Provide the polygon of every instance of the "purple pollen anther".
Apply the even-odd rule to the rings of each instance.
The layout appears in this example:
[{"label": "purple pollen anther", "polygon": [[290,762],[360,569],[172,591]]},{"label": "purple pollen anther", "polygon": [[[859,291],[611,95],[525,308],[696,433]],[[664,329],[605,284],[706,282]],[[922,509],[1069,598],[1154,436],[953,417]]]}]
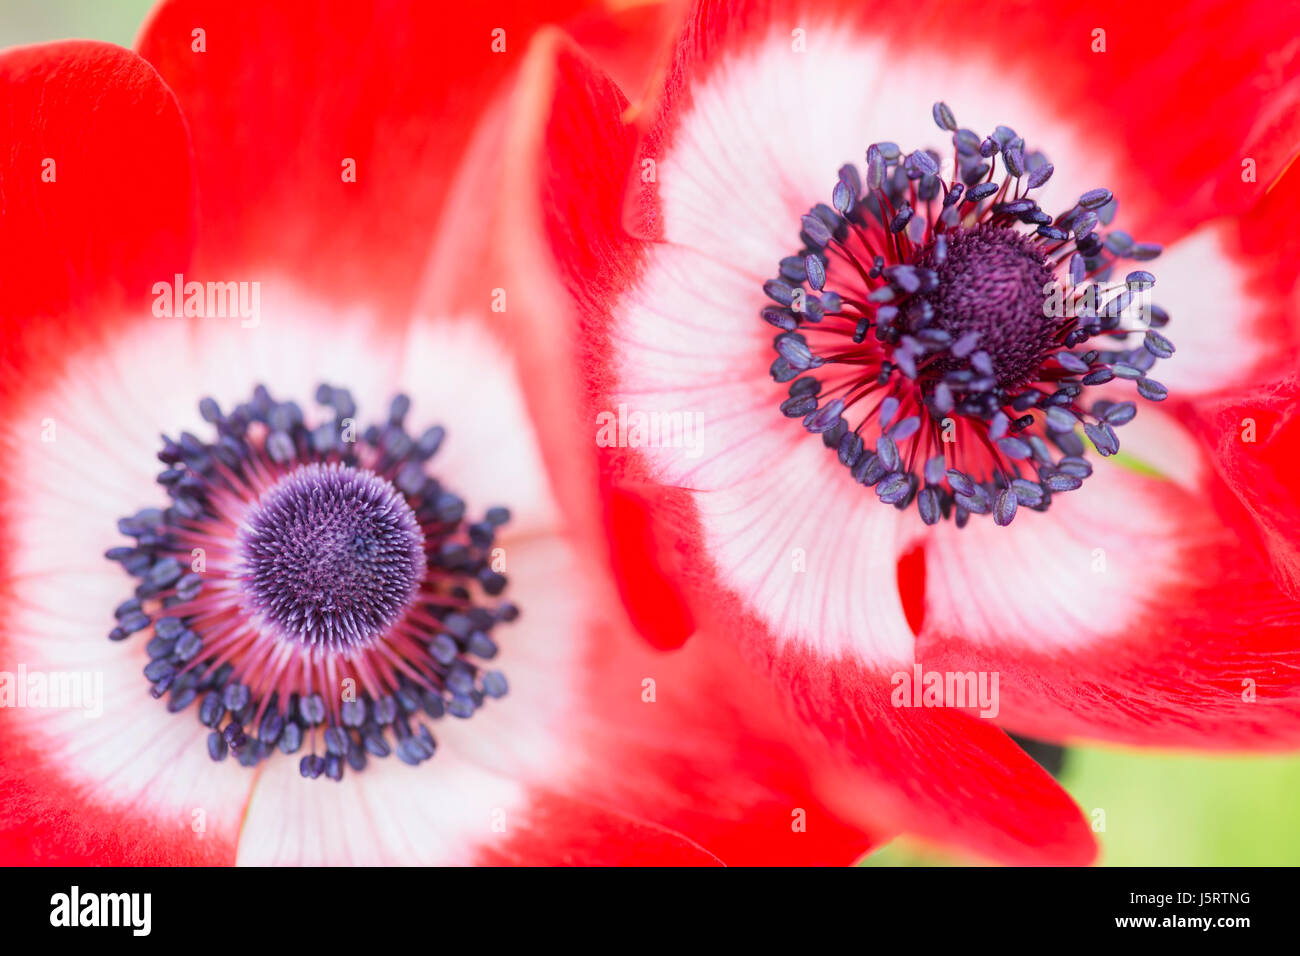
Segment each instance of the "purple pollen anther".
[{"label": "purple pollen anther", "polygon": [[1133,419],[1135,404],[1114,401],[1113,390],[1127,382],[1147,401],[1163,401],[1169,393],[1151,368],[1176,353],[1163,331],[1170,316],[1147,298],[1157,278],[1144,268],[1124,267],[1123,260],[1150,261],[1161,251],[1111,227],[1118,205],[1109,189],[1093,188],[1055,216],[1030,195],[1052,178],[1056,166],[1005,125],[984,136],[959,126],[949,105],[936,102],[931,117],[952,138],[951,169],[945,169],[939,152],[882,142],[867,147],[865,176],[850,164],[839,168],[830,206],[818,202],[800,221],[800,247],[781,261],[780,275],[764,287],[779,307],[761,307],[763,321],[780,329],[771,374],[779,383],[798,379],[780,410],[820,436],[852,478],[898,509],[916,508],[925,525],[950,519],[963,528],[974,513],[1008,526],[1022,510],[1045,511],[1054,496],[1077,489],[1092,471],[1084,456],[1089,445],[1104,458],[1120,451],[1116,428]]}]

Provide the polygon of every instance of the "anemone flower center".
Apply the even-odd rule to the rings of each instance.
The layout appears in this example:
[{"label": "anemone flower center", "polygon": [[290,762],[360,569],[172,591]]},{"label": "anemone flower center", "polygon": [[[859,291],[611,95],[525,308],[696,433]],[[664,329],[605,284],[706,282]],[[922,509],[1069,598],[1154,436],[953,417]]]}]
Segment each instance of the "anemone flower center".
[{"label": "anemone flower center", "polygon": [[951,519],[962,528],[973,514],[991,515],[997,525],[1009,525],[1020,507],[1044,512],[1056,496],[1078,488],[1092,472],[1083,439],[1105,458],[1120,450],[1115,429],[1134,418],[1136,403],[1117,399],[1115,380],[1132,381],[1142,399],[1162,401],[1167,389],[1147,374],[1157,360],[1171,358],[1175,348],[1159,330],[1170,317],[1147,298],[1156,276],[1140,268],[1116,278],[1121,260],[1153,260],[1162,250],[1116,229],[1103,234],[1118,207],[1109,189],[1091,189],[1057,216],[1044,211],[1030,194],[1050,180],[1055,167],[1006,126],[985,137],[958,126],[947,105],[936,103],[934,121],[953,136],[953,176],[944,178],[938,152],[920,149],[905,155],[895,143],[874,143],[866,152],[865,175],[851,163],[841,168],[829,205],[817,204],[801,219],[801,249],[779,262],[779,275],[764,283],[763,291],[775,304],[761,309],[762,318],[777,329],[770,375],[789,389],[780,411],[823,439],[857,483],[874,488],[880,501],[904,510],[914,505],[925,525]]},{"label": "anemone flower center", "polygon": [[198,403],[202,416],[217,432],[208,442],[188,432],[165,440],[157,457],[168,467],[157,477],[171,501],[167,508],[146,508],[119,521],[118,529],[133,541],[106,553],[138,582],[133,595],[117,606],[111,641],[144,634],[148,691],[174,713],[195,705],[213,761],[234,755],[244,767],[307,748],[298,765],[303,777],[341,779],[346,766],[361,772],[369,760],[391,755],[414,766],[432,757],[438,744],[429,726],[446,715],[464,719],[508,691],[504,675],[483,665],[499,652],[492,631],[520,613],[511,602],[490,603],[508,584],[491,559],[496,530],[510,519],[506,508],[490,508],[479,521],[466,521],[466,503],[425,470],[445,438],[439,426],[413,436],[403,427],[410,400],[396,395],[386,419],[359,431],[349,391],[322,385],[315,398],[326,409],[311,425],[296,401],[276,402],[264,387],[227,413],[210,397]]},{"label": "anemone flower center", "polygon": [[[937,274],[937,287],[921,296],[934,308],[934,327],[945,331],[956,341],[969,336],[987,352],[999,388],[1011,390],[1025,383],[1047,354],[1055,350],[1054,328],[1045,315],[1044,306],[1054,274],[1043,253],[1025,235],[1006,229],[981,226],[954,231],[948,242],[945,256],[940,256],[932,243],[920,259],[922,267],[930,268]],[[924,378],[931,387],[960,363],[940,360],[932,374]]]},{"label": "anemone flower center", "polygon": [[240,545],[246,568],[246,586],[252,604],[283,632],[306,644],[322,643],[332,647],[369,645],[401,616],[416,592],[424,572],[423,536],[413,510],[391,483],[369,471],[332,464],[311,463],[282,478],[257,504],[240,534]]}]

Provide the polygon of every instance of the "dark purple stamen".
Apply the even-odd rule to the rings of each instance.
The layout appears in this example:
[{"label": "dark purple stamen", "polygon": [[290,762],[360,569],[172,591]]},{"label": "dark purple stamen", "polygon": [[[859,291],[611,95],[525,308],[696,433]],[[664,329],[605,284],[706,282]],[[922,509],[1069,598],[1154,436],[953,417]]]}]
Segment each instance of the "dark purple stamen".
[{"label": "dark purple stamen", "polygon": [[[1147,375],[1157,360],[1171,357],[1175,348],[1158,330],[1169,316],[1145,299],[1156,278],[1143,269],[1112,279],[1120,258],[1149,261],[1161,251],[1118,230],[1101,231],[1113,221],[1117,203],[1108,189],[1092,189],[1060,215],[1049,215],[1029,194],[1049,180],[1055,168],[1007,126],[984,138],[958,126],[947,104],[934,104],[935,124],[953,135],[955,179],[942,180],[938,152],[903,153],[895,143],[877,143],[867,148],[865,177],[851,164],[842,168],[829,205],[819,204],[801,219],[802,249],[780,262],[780,276],[765,283],[764,320],[777,328],[772,377],[790,386],[780,411],[823,439],[857,482],[874,487],[880,500],[904,510],[914,502],[926,525],[953,517],[960,528],[974,512],[1009,525],[1020,508],[1044,511],[1055,495],[1078,488],[1090,472],[1082,434],[1103,457],[1119,452],[1116,428],[1133,418],[1134,403],[1084,397],[1088,390],[1130,379],[1145,400],[1163,401],[1168,390]],[[1136,348],[1126,341],[1137,332],[1145,333]],[[995,181],[999,156],[1007,175]]]}]

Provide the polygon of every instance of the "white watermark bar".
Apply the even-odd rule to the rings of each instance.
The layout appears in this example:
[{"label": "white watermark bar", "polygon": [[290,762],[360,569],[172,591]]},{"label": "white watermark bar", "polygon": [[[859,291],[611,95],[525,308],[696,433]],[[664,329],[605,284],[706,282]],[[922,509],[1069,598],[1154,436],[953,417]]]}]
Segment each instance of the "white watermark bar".
[{"label": "white watermark bar", "polygon": [[55,671],[31,670],[21,664],[14,670],[0,670],[0,708],[12,708],[82,710],[86,718],[99,718],[103,713],[103,673],[93,671]]}]

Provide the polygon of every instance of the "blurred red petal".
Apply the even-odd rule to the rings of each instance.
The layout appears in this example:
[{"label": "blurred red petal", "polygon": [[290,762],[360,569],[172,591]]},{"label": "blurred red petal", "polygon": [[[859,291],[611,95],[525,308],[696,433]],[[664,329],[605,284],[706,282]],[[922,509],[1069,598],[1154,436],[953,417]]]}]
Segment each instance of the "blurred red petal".
[{"label": "blurred red petal", "polygon": [[72,331],[84,333],[97,319],[129,310],[147,310],[153,281],[180,269],[188,259],[194,231],[190,151],[186,128],[174,97],[148,63],[125,49],[91,41],[72,41],[13,49],[0,53],[0,118],[14,134],[0,166],[0,203],[4,211],[0,255],[6,266],[0,277],[0,308],[9,362],[18,361],[10,324],[40,318],[42,329],[53,339]]},{"label": "blurred red petal", "polygon": [[[195,145],[202,229],[197,269],[220,276],[279,269],[339,303],[358,300],[373,303],[404,322],[426,263],[450,182],[475,124],[506,76],[516,68],[538,23],[568,15],[583,5],[574,0],[542,8],[524,2],[463,6],[451,20],[442,7],[419,0],[329,0],[308,10],[291,0],[244,5],[208,0],[169,0],[155,10],[139,38],[139,52],[156,67],[181,102]],[[472,221],[449,226],[473,230]]]},{"label": "blurred red petal", "polygon": [[519,831],[501,845],[485,847],[474,860],[480,865],[573,866],[722,866],[723,861],[679,834],[652,823],[632,817],[621,810],[597,805],[552,793],[538,793],[523,813]]}]

